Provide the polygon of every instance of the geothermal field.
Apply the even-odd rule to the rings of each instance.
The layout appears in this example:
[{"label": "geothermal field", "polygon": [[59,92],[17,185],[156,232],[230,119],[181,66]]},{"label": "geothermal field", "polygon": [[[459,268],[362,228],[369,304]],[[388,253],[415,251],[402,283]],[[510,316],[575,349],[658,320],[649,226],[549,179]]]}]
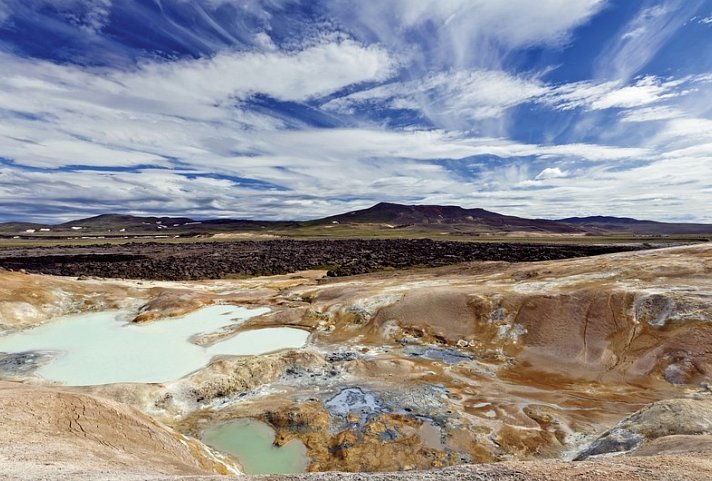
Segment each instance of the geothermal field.
[{"label": "geothermal field", "polygon": [[269,276],[176,281],[56,276],[9,270],[0,271],[0,398],[0,463],[5,479],[26,480],[52,473],[64,479],[205,479],[217,475],[270,474],[286,478],[337,479],[333,471],[363,473],[352,479],[601,479],[709,479],[712,475],[712,323],[712,246],[697,244],[535,262],[473,261],[438,267],[417,267],[341,277],[328,276],[324,269]]}]

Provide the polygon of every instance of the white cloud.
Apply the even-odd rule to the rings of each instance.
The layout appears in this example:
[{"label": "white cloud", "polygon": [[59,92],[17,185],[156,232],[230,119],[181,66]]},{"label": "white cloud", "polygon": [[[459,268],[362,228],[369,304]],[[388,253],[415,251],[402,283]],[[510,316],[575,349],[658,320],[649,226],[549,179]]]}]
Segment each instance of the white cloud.
[{"label": "white cloud", "polygon": [[633,159],[648,158],[653,153],[646,148],[628,147],[618,147],[595,144],[589,144],[579,143],[577,144],[562,144],[550,146],[539,146],[531,155],[538,155],[552,157],[564,157],[573,156],[582,159],[595,162],[601,162],[622,159]]},{"label": "white cloud", "polygon": [[[669,219],[682,212],[705,220],[712,192],[704,193],[701,188],[711,178],[709,145],[670,151],[664,159],[649,151],[644,152],[650,160],[641,167],[618,169],[643,152],[587,145],[542,146],[521,144],[499,139],[465,139],[442,132],[391,132],[360,130],[317,130],[297,132],[254,132],[247,138],[235,138],[234,142],[262,149],[258,156],[230,157],[210,152],[197,153],[181,167],[170,170],[142,169],[136,172],[100,172],[85,170],[69,172],[26,172],[0,166],[0,204],[29,212],[41,205],[51,205],[69,212],[131,211],[138,213],[160,212],[198,216],[255,216],[278,218],[301,218],[360,208],[381,200],[448,203],[488,208],[513,215],[561,217],[582,214],[612,214]],[[481,177],[468,180],[458,178],[443,165],[431,163],[429,158],[464,158],[487,152],[502,156],[500,162],[483,161]],[[229,179],[194,177],[202,173],[235,175],[283,185],[285,190],[258,188]],[[598,154],[600,161],[588,162],[578,156]],[[340,200],[346,192],[352,200]]]},{"label": "white cloud", "polygon": [[270,36],[265,32],[258,32],[255,36],[255,44],[262,48],[262,49],[267,50],[273,51],[277,49],[276,45]]},{"label": "white cloud", "polygon": [[95,33],[103,29],[107,23],[110,15],[112,0],[95,0],[92,2],[84,2],[89,4],[86,13],[80,20],[81,27]]},{"label": "white cloud", "polygon": [[4,88],[0,94],[0,108],[34,114],[43,114],[43,108],[73,110],[81,107],[111,109],[125,109],[129,111],[214,120],[230,118],[233,103],[259,93],[283,100],[299,101],[326,94],[360,82],[384,80],[389,77],[396,65],[384,50],[374,46],[365,47],[349,39],[317,45],[295,53],[272,52],[262,53],[227,52],[208,59],[174,61],[146,62],[133,72],[99,69],[88,70],[69,65],[59,65],[44,61],[22,60],[7,54],[0,54],[3,69],[0,80]]},{"label": "white cloud", "polygon": [[669,106],[659,106],[655,107],[651,107],[632,109],[625,111],[621,117],[622,122],[649,122],[665,120],[682,117],[686,114],[682,110]]},{"label": "white cloud", "polygon": [[177,0],[184,3],[200,3],[211,8],[216,9],[225,4],[237,6],[247,11],[265,14],[264,7],[281,8],[291,3],[298,3],[298,0]]},{"label": "white cloud", "polygon": [[[558,146],[539,146],[486,138],[473,140],[441,131],[390,132],[374,129],[282,130],[285,126],[281,119],[240,109],[239,99],[260,92],[284,100],[303,100],[365,80],[382,78],[389,74],[393,62],[384,52],[348,41],[333,44],[321,45],[293,54],[228,54],[204,60],[149,64],[129,73],[99,69],[92,70],[40,61],[21,60],[6,54],[1,59],[5,69],[0,78],[0,107],[8,120],[0,124],[0,155],[26,166],[54,168],[65,165],[121,166],[143,165],[168,166],[174,158],[194,166],[215,167],[231,173],[258,175],[261,180],[287,182],[275,167],[268,172],[248,169],[247,153],[261,169],[271,160],[293,169],[327,168],[360,159],[387,158],[461,158],[479,155],[516,156],[570,155],[595,161],[640,155],[642,150],[582,144]],[[534,81],[508,76],[501,72],[474,72],[430,77],[421,83],[423,92],[441,91],[443,115],[473,115],[496,112],[545,90]],[[446,99],[455,91],[459,100]]]},{"label": "white cloud", "polygon": [[8,54],[0,54],[3,71],[0,75],[0,114],[6,118],[0,125],[0,156],[13,159],[18,163],[39,167],[55,167],[63,165],[166,165],[166,157],[193,158],[214,154],[226,155],[220,144],[248,129],[270,130],[283,126],[281,119],[240,109],[239,102],[259,92],[283,100],[303,100],[328,93],[362,81],[383,79],[390,74],[393,63],[383,50],[346,40],[312,47],[297,53],[238,53],[222,54],[210,59],[172,62],[146,63],[133,73],[54,64],[46,61],[23,60]]},{"label": "white cloud", "polygon": [[147,63],[134,73],[117,75],[113,77],[134,95],[145,98],[186,98],[208,103],[222,102],[234,98],[246,98],[253,94],[260,93],[282,100],[299,101],[330,93],[350,85],[368,81],[386,80],[393,72],[396,64],[386,51],[375,46],[366,47],[350,40],[319,44],[293,54],[280,52],[254,53],[221,53],[209,59],[189,60],[170,62]]},{"label": "white cloud", "polygon": [[669,120],[655,137],[650,142],[655,145],[668,144],[674,144],[678,145],[683,144],[688,145],[701,142],[702,143],[712,140],[712,120],[705,118],[682,117]]},{"label": "white cloud", "polygon": [[11,13],[11,11],[9,7],[5,2],[4,0],[0,0],[0,25],[2,25],[9,17]]},{"label": "white cloud", "polygon": [[423,111],[436,121],[457,118],[468,120],[500,117],[507,109],[540,96],[547,92],[547,87],[535,79],[515,76],[503,71],[482,70],[472,71],[463,70],[429,75],[420,80],[376,87],[370,90],[362,91],[332,101],[324,107],[348,113],[355,104],[374,101],[386,102],[391,108]]},{"label": "white cloud", "polygon": [[494,138],[471,138],[455,132],[435,131],[390,131],[370,129],[311,129],[296,131],[279,131],[254,134],[250,140],[268,155],[283,156],[287,151],[297,152],[305,159],[320,160],[340,159],[346,162],[351,159],[395,158],[424,160],[431,159],[461,159],[474,156],[493,155],[504,158],[533,156],[552,157],[563,157],[570,156],[594,162],[619,159],[639,158],[650,155],[649,150],[638,148],[625,148],[591,144],[573,144],[547,145],[527,144]]},{"label": "white cloud", "polygon": [[604,49],[596,61],[597,69],[596,77],[600,77],[616,81],[627,81],[643,68],[672,37],[694,14],[705,0],[664,0],[652,5],[650,1],[643,3],[644,7],[640,11],[618,34]]},{"label": "white cloud", "polygon": [[712,25],[712,15],[710,15],[710,16],[699,19],[699,23],[705,25]]},{"label": "white cloud", "polygon": [[[52,103],[57,90],[43,89],[40,82],[35,91],[35,101],[44,108],[52,107],[39,127],[36,120],[15,118],[10,122],[0,122],[0,156],[15,158],[19,164],[49,168],[75,164],[97,167],[127,167],[144,164],[161,166],[172,170],[141,169],[137,172],[95,172],[84,168],[73,172],[22,173],[16,169],[4,168],[4,182],[0,182],[5,203],[36,205],[44,203],[83,213],[92,195],[103,194],[94,203],[96,210],[128,210],[146,212],[190,212],[194,215],[247,215],[266,211],[277,217],[293,217],[346,210],[383,199],[385,190],[393,200],[411,199],[414,191],[425,196],[445,192],[465,194],[467,187],[442,166],[431,163],[430,159],[463,159],[480,155],[495,155],[502,158],[531,157],[551,158],[572,157],[596,162],[636,157],[648,153],[644,150],[582,144],[544,146],[491,138],[469,138],[457,133],[438,131],[388,131],[373,129],[313,129],[285,130],[265,122],[258,129],[242,130],[236,123],[225,120],[215,123],[131,110],[133,103],[112,108],[88,102],[73,107]],[[284,190],[256,190],[234,184],[232,180],[188,177],[207,173],[243,177],[282,186]],[[360,199],[358,205],[337,201],[345,192]],[[65,84],[59,95],[72,97],[72,90]],[[179,158],[180,166],[173,165],[166,157]],[[111,85],[87,80],[87,85]],[[90,99],[102,99],[94,91]]]},{"label": "white cloud", "polygon": [[[570,176],[558,178],[553,182],[526,179],[529,172],[524,166],[511,166],[504,168],[492,168],[481,181],[489,188],[462,196],[459,202],[465,205],[476,205],[513,215],[556,218],[581,215],[612,215],[675,221],[684,220],[681,216],[703,222],[712,222],[712,216],[706,206],[712,199],[712,189],[707,188],[712,177],[709,162],[699,157],[678,156],[668,159],[659,159],[621,170],[617,162],[580,166]],[[448,202],[452,197],[440,196],[439,201]]]},{"label": "white cloud", "polygon": [[596,110],[611,108],[625,108],[643,106],[658,102],[665,99],[684,94],[684,92],[674,90],[680,86],[683,81],[662,81],[658,78],[652,76],[648,76],[637,81],[635,85],[626,86],[606,93],[600,98],[593,100],[590,105],[591,109]]},{"label": "white cloud", "polygon": [[709,81],[708,76],[704,75],[698,75],[679,78],[662,78],[654,76],[647,76],[637,79],[632,84],[626,85],[619,82],[603,82],[585,81],[559,85],[550,87],[547,93],[541,98],[541,102],[551,105],[560,110],[568,110],[576,108],[583,108],[587,110],[626,109],[645,107],[688,94],[693,91],[699,85]]},{"label": "white cloud", "polygon": [[[348,0],[335,0],[328,3],[331,13],[347,24],[377,37],[383,44],[402,52],[410,51],[421,60],[450,68],[496,68],[501,66],[497,49],[507,50],[536,45],[556,46],[566,42],[573,28],[585,23],[604,6],[605,0],[541,0],[535,3],[528,0],[394,0],[390,1],[366,0],[355,2]],[[408,42],[408,33],[421,29],[426,29],[429,53],[427,57],[412,51],[416,46]]]},{"label": "white cloud", "polygon": [[683,115],[678,108],[663,104],[667,101],[696,92],[701,86],[710,82],[710,75],[697,75],[678,78],[664,78],[653,76],[642,77],[627,85],[617,82],[605,82],[585,81],[556,85],[547,84],[535,77],[518,76],[501,70],[460,70],[428,75],[419,80],[389,83],[330,100],[323,108],[343,114],[352,114],[358,106],[363,109],[374,108],[407,109],[419,112],[439,126],[446,128],[466,128],[474,121],[501,118],[510,108],[526,103],[536,103],[550,106],[557,110],[565,111],[579,108],[590,111],[613,109],[623,110],[622,119],[627,122],[655,121]]},{"label": "white cloud", "polygon": [[567,173],[563,171],[558,167],[547,167],[540,172],[535,178],[535,180],[546,180],[565,177],[567,176]]},{"label": "white cloud", "polygon": [[[553,43],[560,42],[572,28],[585,22],[605,4],[602,0],[582,0],[573,2],[564,0],[543,0],[534,5],[526,0],[512,0],[505,2],[494,0],[421,0],[415,3],[408,0],[393,0],[389,6],[403,27],[407,28],[434,21],[459,31],[466,29],[476,36],[494,38],[513,46]],[[384,10],[383,2],[370,1],[367,9],[371,15]]]},{"label": "white cloud", "polygon": [[[56,11],[69,23],[89,33],[98,33],[104,28],[109,20],[112,6],[112,0],[24,0],[23,3],[28,7],[35,10],[39,10],[43,8],[49,7]],[[13,2],[21,3],[16,0],[0,0],[0,23],[11,15],[13,10]]]},{"label": "white cloud", "polygon": [[708,143],[697,144],[691,146],[668,151],[663,154],[663,157],[667,159],[682,158],[690,159],[695,158],[702,160],[708,161],[712,160],[712,137]]}]

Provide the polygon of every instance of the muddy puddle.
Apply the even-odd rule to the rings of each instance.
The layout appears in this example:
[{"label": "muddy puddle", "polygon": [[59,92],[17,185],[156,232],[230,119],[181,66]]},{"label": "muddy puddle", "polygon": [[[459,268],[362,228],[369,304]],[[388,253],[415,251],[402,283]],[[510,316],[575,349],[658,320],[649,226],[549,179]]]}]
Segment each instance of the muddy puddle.
[{"label": "muddy puddle", "polygon": [[306,448],[303,443],[297,440],[293,440],[280,447],[274,446],[275,431],[266,424],[255,420],[240,420],[217,426],[207,431],[203,436],[203,440],[206,444],[219,451],[233,455],[241,464],[246,474],[284,474],[304,472],[309,464]]}]

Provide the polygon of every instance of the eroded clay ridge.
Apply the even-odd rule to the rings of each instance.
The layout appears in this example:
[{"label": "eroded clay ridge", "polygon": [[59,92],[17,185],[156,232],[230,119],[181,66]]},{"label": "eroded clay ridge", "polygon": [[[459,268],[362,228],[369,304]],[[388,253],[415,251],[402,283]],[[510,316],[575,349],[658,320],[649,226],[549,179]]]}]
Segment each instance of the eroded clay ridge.
[{"label": "eroded clay ridge", "polygon": [[[62,314],[121,307],[138,323],[178,315],[215,303],[269,306],[272,312],[253,319],[232,331],[268,326],[294,325],[312,332],[307,348],[254,357],[225,357],[176,382],[148,385],[124,384],[64,390],[131,405],[187,439],[198,439],[206,429],[231,419],[257,418],[275,427],[277,445],[298,438],[307,446],[311,470],[362,471],[423,470],[466,464],[446,471],[399,475],[353,474],[344,479],[535,479],[710,479],[710,443],[712,348],[712,247],[702,245],[565,260],[516,264],[480,262],[438,268],[329,279],[323,270],[252,279],[179,282],[84,280],[0,272],[0,324],[7,331],[51,321]],[[5,356],[0,362],[2,376],[36,384],[43,382],[33,376],[33,359]],[[21,476],[52,472],[40,462],[52,456],[23,458],[16,450],[2,465],[24,462]],[[75,465],[74,473],[88,478],[86,465]],[[25,435],[2,437],[9,446]],[[339,476],[325,473],[311,479],[335,479]],[[33,418],[25,420],[23,429],[32,429]],[[11,415],[0,427],[14,426]],[[199,342],[216,342],[215,335]]]}]

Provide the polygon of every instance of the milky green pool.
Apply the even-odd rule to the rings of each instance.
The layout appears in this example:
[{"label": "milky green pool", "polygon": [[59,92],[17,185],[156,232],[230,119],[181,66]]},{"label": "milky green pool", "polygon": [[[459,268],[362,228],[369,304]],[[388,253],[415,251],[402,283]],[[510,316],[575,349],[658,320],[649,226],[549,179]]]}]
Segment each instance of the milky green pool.
[{"label": "milky green pool", "polygon": [[176,380],[208,364],[215,355],[257,355],[282,349],[303,347],[310,333],[300,329],[281,327],[244,331],[209,347],[203,347],[190,342],[191,337],[217,331],[243,322],[250,318],[270,311],[266,308],[248,309],[236,306],[215,305],[200,309],[185,316],[138,325],[125,323],[128,312],[113,311],[67,316],[38,327],[6,336],[0,338],[0,352],[53,351],[57,353],[53,360],[39,368],[35,373],[43,378],[73,386],[93,385],[126,382],[149,383]]},{"label": "milky green pool", "polygon": [[208,445],[219,451],[231,454],[237,458],[247,474],[284,474],[304,472],[309,464],[306,448],[299,440],[293,440],[281,447],[275,447],[273,444],[275,433],[273,429],[262,422],[251,420],[240,420],[217,426],[207,431],[203,437],[203,441]]}]

